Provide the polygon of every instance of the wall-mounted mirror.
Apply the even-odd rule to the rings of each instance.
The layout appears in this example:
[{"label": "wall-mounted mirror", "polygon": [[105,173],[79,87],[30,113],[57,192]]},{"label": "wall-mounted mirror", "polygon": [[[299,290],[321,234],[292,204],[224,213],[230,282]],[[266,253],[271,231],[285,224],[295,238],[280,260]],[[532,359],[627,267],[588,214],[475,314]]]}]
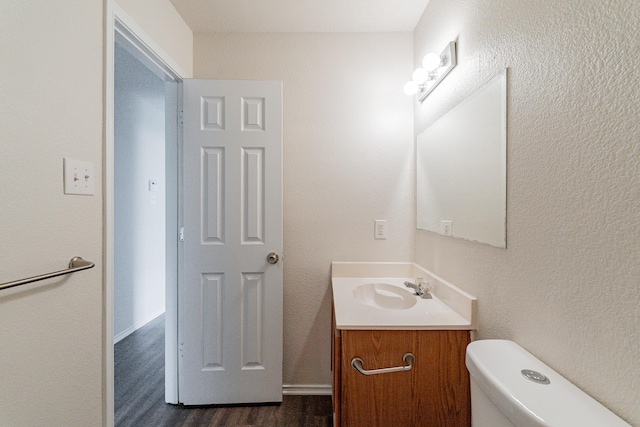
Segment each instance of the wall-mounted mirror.
[{"label": "wall-mounted mirror", "polygon": [[504,69],[500,74],[444,115],[418,136],[416,168],[417,176],[417,227],[424,230],[482,243],[506,249],[506,149],[507,73]]}]

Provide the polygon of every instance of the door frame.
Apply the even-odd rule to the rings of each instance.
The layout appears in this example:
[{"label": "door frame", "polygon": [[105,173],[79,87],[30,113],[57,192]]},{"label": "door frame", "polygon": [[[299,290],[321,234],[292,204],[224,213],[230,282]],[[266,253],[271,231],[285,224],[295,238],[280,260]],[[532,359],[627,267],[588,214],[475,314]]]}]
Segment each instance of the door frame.
[{"label": "door frame", "polygon": [[[103,178],[104,200],[103,236],[104,246],[103,295],[104,301],[103,316],[103,391],[103,424],[108,427],[114,425],[114,305],[114,173],[115,169],[114,152],[115,139],[114,134],[114,89],[115,63],[114,54],[116,38],[121,37],[134,48],[131,53],[143,63],[151,64],[168,79],[178,82],[190,76],[127,14],[113,0],[105,1],[104,92],[104,149]],[[165,366],[165,399],[169,402],[178,402],[178,345],[176,332],[175,339],[166,339]],[[169,328],[177,331],[177,281],[167,280],[165,320]],[[173,235],[177,242],[177,224],[176,231]],[[177,251],[177,247],[170,249]]]}]

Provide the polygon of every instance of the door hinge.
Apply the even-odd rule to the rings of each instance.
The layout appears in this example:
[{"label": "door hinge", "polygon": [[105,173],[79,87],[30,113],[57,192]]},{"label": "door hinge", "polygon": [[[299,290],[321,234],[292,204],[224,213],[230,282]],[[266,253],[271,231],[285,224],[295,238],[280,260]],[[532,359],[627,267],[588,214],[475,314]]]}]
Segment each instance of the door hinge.
[{"label": "door hinge", "polygon": [[180,242],[184,242],[184,227],[180,227],[179,230],[179,240]]},{"label": "door hinge", "polygon": [[179,113],[179,120],[180,124],[184,124],[184,114],[183,110],[180,110]]}]

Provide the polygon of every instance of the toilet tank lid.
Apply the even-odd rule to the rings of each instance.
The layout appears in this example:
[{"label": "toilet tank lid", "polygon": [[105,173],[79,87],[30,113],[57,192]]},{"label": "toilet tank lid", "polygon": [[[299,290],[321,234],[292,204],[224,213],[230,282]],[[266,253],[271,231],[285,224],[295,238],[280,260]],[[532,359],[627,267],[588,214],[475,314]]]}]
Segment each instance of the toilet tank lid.
[{"label": "toilet tank lid", "polygon": [[[591,397],[575,386],[548,366],[514,342],[506,340],[479,340],[468,344],[466,355],[466,365],[472,378],[498,408],[507,417],[518,427],[548,427],[555,426],[632,427]],[[538,371],[549,379],[549,384],[541,384],[528,379],[522,374],[522,370]]]}]

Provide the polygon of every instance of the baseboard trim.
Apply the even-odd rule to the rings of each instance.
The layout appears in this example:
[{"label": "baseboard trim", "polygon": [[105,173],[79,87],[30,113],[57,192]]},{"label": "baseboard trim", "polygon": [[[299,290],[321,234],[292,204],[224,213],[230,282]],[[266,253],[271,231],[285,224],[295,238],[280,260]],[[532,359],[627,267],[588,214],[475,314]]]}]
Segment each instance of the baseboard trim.
[{"label": "baseboard trim", "polygon": [[166,311],[163,309],[161,311],[152,315],[146,319],[135,324],[126,329],[120,333],[114,336],[114,345],[134,332],[147,324],[161,315]]},{"label": "baseboard trim", "polygon": [[283,395],[331,395],[331,385],[319,384],[284,384],[283,387]]}]

